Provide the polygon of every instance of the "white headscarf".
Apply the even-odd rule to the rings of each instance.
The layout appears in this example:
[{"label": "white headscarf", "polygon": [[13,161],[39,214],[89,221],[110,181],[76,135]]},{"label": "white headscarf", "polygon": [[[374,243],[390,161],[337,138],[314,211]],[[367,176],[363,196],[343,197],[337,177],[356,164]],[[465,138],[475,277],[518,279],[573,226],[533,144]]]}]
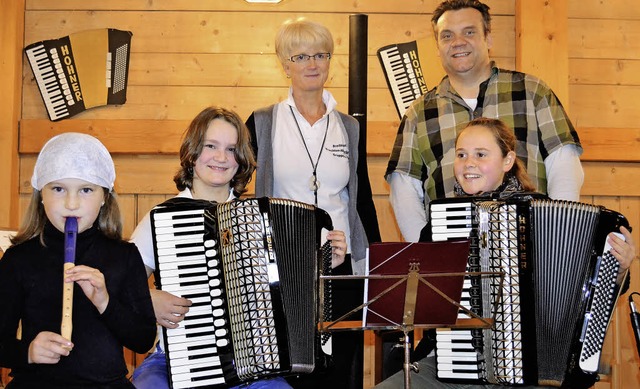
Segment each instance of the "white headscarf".
[{"label": "white headscarf", "polygon": [[96,138],[86,134],[69,132],[58,135],[50,139],[43,147],[37,159],[31,181],[32,187],[39,190],[52,181],[69,178],[79,179],[107,188],[110,192],[113,188],[115,179],[115,169],[113,161],[106,147]]}]

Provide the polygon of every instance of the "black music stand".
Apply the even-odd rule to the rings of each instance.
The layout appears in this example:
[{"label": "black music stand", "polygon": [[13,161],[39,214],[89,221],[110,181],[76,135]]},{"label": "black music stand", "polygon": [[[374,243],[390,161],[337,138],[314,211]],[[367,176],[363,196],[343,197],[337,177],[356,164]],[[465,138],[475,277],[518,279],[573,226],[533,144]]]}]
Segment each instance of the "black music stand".
[{"label": "black music stand", "polygon": [[[464,276],[469,273],[465,273],[469,251],[469,240],[464,240],[421,243],[411,243],[397,242],[372,244],[369,249],[368,270],[367,276],[321,276],[321,279],[365,279],[365,302],[339,318],[327,324],[321,322],[320,331],[349,329],[399,330],[403,332],[404,364],[403,365],[405,388],[410,388],[410,371],[417,371],[417,366],[410,364],[410,352],[411,348],[409,334],[415,328],[471,327],[486,328],[492,326],[492,321],[474,314],[460,304]],[[361,327],[356,328],[337,325],[358,310],[363,310],[363,322]],[[456,324],[459,310],[465,311],[476,320],[462,325]],[[485,274],[502,275],[498,273],[474,273],[481,275]]]}]

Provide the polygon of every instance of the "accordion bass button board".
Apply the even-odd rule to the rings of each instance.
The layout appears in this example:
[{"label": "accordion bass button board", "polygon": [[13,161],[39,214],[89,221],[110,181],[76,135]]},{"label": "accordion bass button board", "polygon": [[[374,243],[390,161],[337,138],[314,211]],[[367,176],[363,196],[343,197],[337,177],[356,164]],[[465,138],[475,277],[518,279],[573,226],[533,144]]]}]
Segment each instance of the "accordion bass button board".
[{"label": "accordion bass button board", "polygon": [[113,29],[97,29],[75,33],[65,37],[37,42],[29,45],[24,49],[49,117],[52,122],[71,117],[93,107],[115,104],[125,104],[132,32]]}]

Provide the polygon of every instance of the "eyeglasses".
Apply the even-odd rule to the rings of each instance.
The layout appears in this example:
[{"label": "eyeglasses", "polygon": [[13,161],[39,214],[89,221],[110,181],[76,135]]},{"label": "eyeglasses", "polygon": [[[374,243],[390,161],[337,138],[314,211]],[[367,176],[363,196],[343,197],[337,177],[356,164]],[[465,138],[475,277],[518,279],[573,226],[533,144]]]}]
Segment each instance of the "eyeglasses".
[{"label": "eyeglasses", "polygon": [[311,58],[314,58],[316,62],[324,62],[328,61],[331,57],[331,53],[317,53],[313,55],[301,54],[295,55],[289,58],[290,61],[296,63],[305,63],[309,62]]}]

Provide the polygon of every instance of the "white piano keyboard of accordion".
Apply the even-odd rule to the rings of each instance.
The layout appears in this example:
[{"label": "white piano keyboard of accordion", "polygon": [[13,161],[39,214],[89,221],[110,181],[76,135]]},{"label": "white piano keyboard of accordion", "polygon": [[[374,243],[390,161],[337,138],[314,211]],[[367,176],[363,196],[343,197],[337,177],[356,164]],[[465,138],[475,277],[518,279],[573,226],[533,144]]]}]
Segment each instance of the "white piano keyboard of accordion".
[{"label": "white piano keyboard of accordion", "polygon": [[[391,45],[383,47],[378,50],[378,56],[381,63],[399,115],[401,117],[414,100],[427,91],[426,86],[417,54],[417,43],[414,41],[405,43]],[[413,70],[416,63],[418,70]]]},{"label": "white piano keyboard of accordion", "polygon": [[457,203],[452,203],[432,204],[430,211],[430,217],[432,228],[432,241],[444,241],[455,238],[468,238],[472,227],[472,206],[470,202],[461,202]]},{"label": "white piano keyboard of accordion", "polygon": [[[477,380],[481,378],[482,371],[481,366],[483,356],[476,352],[472,344],[473,338],[472,330],[438,328],[436,332],[436,349],[437,377],[447,379],[464,379]],[[471,231],[472,211],[472,203],[463,201],[455,203],[430,204],[430,218],[432,226],[432,241],[443,241],[455,238],[468,238]],[[472,309],[471,296],[471,279],[465,275],[460,304],[467,309]],[[466,311],[460,310],[457,318],[466,319],[472,318]],[[467,271],[471,271],[468,266]]]},{"label": "white piano keyboard of accordion", "polygon": [[[68,116],[69,112],[68,106],[74,105],[75,103],[73,98],[59,58],[55,49],[47,53],[44,45],[40,44],[26,50],[26,54],[32,67],[35,65],[33,72],[37,83],[41,88],[41,93],[43,100],[52,120],[54,120]],[[51,60],[48,56],[51,55]]]},{"label": "white piano keyboard of accordion", "polygon": [[205,229],[204,224],[203,209],[166,212],[160,211],[153,213],[155,232],[158,249],[158,264],[162,282],[162,290],[191,300],[193,304],[177,328],[173,329],[163,328],[167,345],[167,356],[171,358],[170,375],[173,389],[189,388],[223,384],[225,381],[217,348],[228,345],[229,337],[227,326],[223,316],[221,295],[220,282],[209,281],[207,259],[213,257],[216,243],[204,240]]}]

